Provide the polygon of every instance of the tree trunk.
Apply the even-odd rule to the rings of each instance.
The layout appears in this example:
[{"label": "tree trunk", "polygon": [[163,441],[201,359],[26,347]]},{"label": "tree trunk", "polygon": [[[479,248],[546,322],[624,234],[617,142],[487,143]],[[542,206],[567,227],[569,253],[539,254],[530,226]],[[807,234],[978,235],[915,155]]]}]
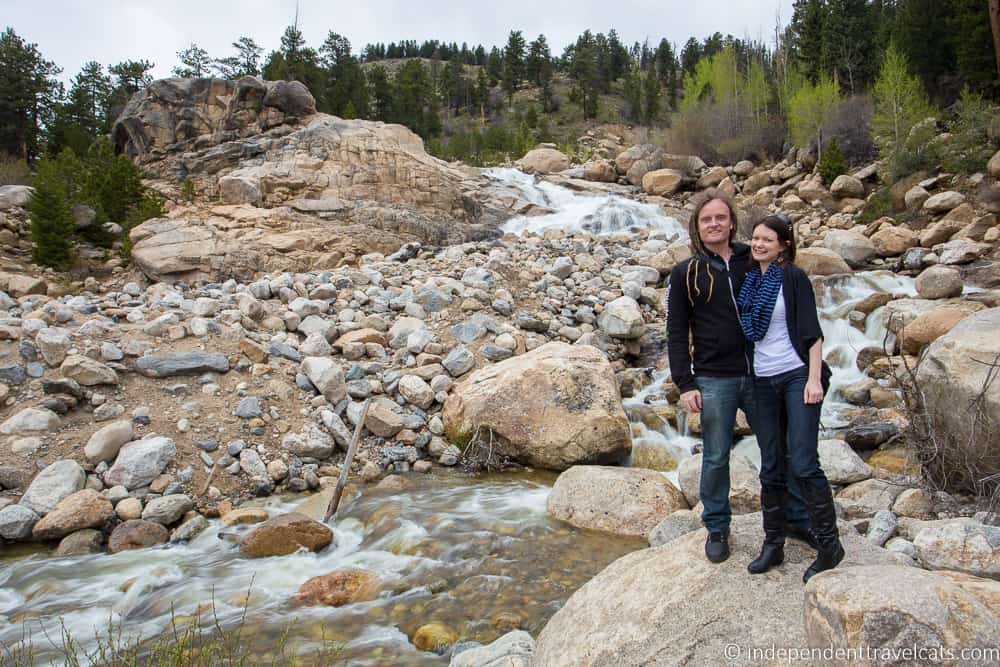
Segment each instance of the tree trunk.
[{"label": "tree trunk", "polygon": [[989,0],[989,10],[993,39],[993,43],[997,68],[998,76],[1000,78],[1000,0]]}]

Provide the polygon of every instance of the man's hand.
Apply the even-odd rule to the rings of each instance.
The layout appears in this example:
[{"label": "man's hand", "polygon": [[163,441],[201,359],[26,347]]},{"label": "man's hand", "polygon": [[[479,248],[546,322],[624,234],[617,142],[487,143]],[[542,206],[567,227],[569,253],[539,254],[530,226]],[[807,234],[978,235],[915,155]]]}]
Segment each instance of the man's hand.
[{"label": "man's hand", "polygon": [[701,392],[698,390],[691,390],[681,394],[679,398],[680,406],[690,413],[700,413],[702,409],[702,401]]}]

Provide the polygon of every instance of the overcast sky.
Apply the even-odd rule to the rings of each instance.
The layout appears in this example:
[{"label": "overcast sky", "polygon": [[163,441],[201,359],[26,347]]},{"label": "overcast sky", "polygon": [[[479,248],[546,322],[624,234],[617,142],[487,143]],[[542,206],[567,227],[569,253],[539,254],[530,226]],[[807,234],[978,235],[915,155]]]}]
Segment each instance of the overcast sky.
[{"label": "overcast sky", "polygon": [[[309,45],[318,48],[330,30],[346,36],[357,54],[366,43],[434,39],[502,47],[510,30],[521,30],[528,41],[544,33],[554,56],[586,28],[599,33],[615,28],[626,45],[648,38],[654,46],[663,36],[680,47],[691,35],[701,39],[715,31],[762,40],[772,46],[776,15],[786,25],[791,15],[792,0],[719,0],[709,3],[687,0],[507,0],[498,14],[499,2],[372,0],[299,0],[299,24]],[[282,31],[293,21],[297,0],[67,0],[0,0],[0,24],[13,28],[24,39],[37,44],[44,57],[63,68],[62,80],[69,81],[86,61],[95,60],[106,66],[129,59],[147,59],[155,63],[154,76],[164,78],[177,63],[176,52],[195,42],[215,58],[232,54],[231,43],[244,34],[252,37],[268,52],[278,46]]]}]

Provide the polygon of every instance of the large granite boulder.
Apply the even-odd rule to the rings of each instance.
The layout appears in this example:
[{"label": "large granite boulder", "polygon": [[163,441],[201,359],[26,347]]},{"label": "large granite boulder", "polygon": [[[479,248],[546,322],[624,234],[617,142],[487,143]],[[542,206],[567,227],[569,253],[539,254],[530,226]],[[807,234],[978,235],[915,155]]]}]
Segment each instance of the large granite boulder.
[{"label": "large granite boulder", "polygon": [[[760,513],[733,516],[730,540],[732,556],[719,565],[704,558],[705,529],[700,529],[661,546],[634,552],[618,559],[573,594],[539,634],[533,663],[536,667],[602,665],[611,666],[723,664],[726,646],[803,646],[807,643],[802,621],[803,586],[802,573],[815,556],[815,551],[796,541],[786,543],[784,564],[763,575],[749,575],[745,565],[756,556],[763,538]],[[847,556],[840,567],[895,562],[888,552],[867,542],[847,523],[840,524]]]},{"label": "large granite boulder", "polygon": [[983,524],[969,518],[953,519],[927,522],[920,524],[913,541],[918,559],[923,566],[929,569],[942,569],[963,572],[977,576],[1000,578],[1000,527]]},{"label": "large granite boulder", "polygon": [[576,464],[614,462],[626,456],[631,447],[629,423],[621,403],[618,385],[609,362],[597,348],[585,345],[572,346],[561,342],[550,342],[529,352],[474,372],[455,387],[445,403],[442,415],[447,436],[453,442],[464,446],[475,438],[497,456],[548,469],[562,470]]},{"label": "large granite boulder", "polygon": [[103,527],[114,515],[114,511],[109,500],[92,489],[83,489],[64,498],[33,527],[33,537],[37,540],[58,540],[78,530]]},{"label": "large granite boulder", "polygon": [[[750,460],[738,454],[730,456],[730,489],[729,498],[732,511],[736,514],[755,512],[760,510],[760,491],[759,472]],[[685,459],[678,468],[678,480],[682,493],[689,504],[694,508],[700,501],[700,479],[703,456],[699,453]]]},{"label": "large granite boulder", "polygon": [[20,500],[21,505],[42,516],[53,510],[63,499],[83,489],[86,479],[86,474],[76,461],[65,459],[52,463],[39,473],[30,484]]},{"label": "large granite boulder", "polygon": [[[989,308],[966,317],[928,346],[917,372],[917,384],[921,387],[931,419],[931,424],[940,438],[947,438],[948,446],[943,448],[936,460],[929,464],[931,474],[946,474],[954,481],[962,483],[955,475],[962,470],[973,470],[980,478],[1000,472],[1000,452],[987,435],[1000,432],[1000,384],[993,376],[997,373],[993,366],[1000,357],[1000,308]],[[970,485],[978,480],[964,479]]]},{"label": "large granite boulder", "polygon": [[840,255],[852,268],[858,268],[866,264],[878,254],[873,241],[861,233],[853,230],[843,230],[835,229],[828,232],[823,241],[824,246]]},{"label": "large granite boulder", "polygon": [[177,451],[175,441],[163,436],[153,436],[129,443],[122,447],[114,463],[104,476],[105,483],[110,486],[121,485],[130,490],[149,485],[174,460]]},{"label": "large granite boulder", "polygon": [[815,246],[799,249],[796,254],[796,264],[809,275],[822,276],[850,273],[852,269],[840,254],[828,248]]},{"label": "large granite boulder", "polygon": [[260,524],[244,536],[240,542],[240,549],[243,554],[250,557],[265,557],[291,554],[302,548],[312,551],[318,551],[329,545],[334,539],[333,531],[323,524],[309,518],[302,514],[294,512],[274,517]]},{"label": "large granite boulder", "polygon": [[[930,572],[904,565],[867,565],[862,567],[838,568],[813,578],[805,588],[805,627],[809,646],[818,649],[833,649],[831,657],[823,659],[823,664],[848,666],[859,664],[900,665],[935,664],[960,665],[989,664],[997,657],[981,653],[976,658],[972,651],[994,648],[1000,632],[1000,583],[955,572]],[[964,659],[959,657],[962,650],[970,652]],[[876,653],[866,655],[865,649]]]},{"label": "large granite boulder", "polygon": [[547,511],[553,517],[578,527],[643,538],[666,517],[676,511],[689,508],[683,494],[661,474],[647,469],[601,466],[574,466],[558,477],[547,499]]},{"label": "large granite boulder", "polygon": [[539,147],[529,151],[515,164],[520,168],[528,173],[547,174],[561,172],[568,168],[570,164],[569,158],[557,149],[545,147]]}]

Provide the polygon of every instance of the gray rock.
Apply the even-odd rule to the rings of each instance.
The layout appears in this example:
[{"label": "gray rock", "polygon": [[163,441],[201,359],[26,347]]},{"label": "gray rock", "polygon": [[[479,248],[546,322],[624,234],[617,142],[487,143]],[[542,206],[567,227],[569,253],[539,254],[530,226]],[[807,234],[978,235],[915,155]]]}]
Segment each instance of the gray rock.
[{"label": "gray rock", "polygon": [[872,476],[872,470],[845,441],[836,439],[824,439],[819,442],[819,456],[821,466],[826,475],[829,482],[833,484],[848,484],[862,481]]},{"label": "gray rock", "polygon": [[531,635],[522,630],[514,630],[500,637],[488,645],[475,647],[453,653],[448,667],[529,667],[535,648],[535,642]]},{"label": "gray rock", "polygon": [[661,546],[677,538],[699,529],[702,525],[699,515],[691,510],[679,510],[670,514],[654,527],[647,536],[647,540],[652,547]]},{"label": "gray rock", "polygon": [[487,343],[480,348],[480,353],[487,359],[495,362],[504,360],[513,356],[513,351],[496,345],[492,343]]},{"label": "gray rock", "polygon": [[487,330],[481,321],[474,319],[470,319],[453,325],[450,330],[451,335],[457,340],[465,344],[469,344],[474,342],[486,334]]},{"label": "gray rock", "polygon": [[234,411],[235,416],[244,419],[260,418],[262,414],[262,406],[259,398],[250,396],[240,400]]},{"label": "gray rock", "polygon": [[337,363],[327,357],[305,357],[301,363],[302,372],[329,403],[335,405],[347,397],[347,389],[343,371]]},{"label": "gray rock", "polygon": [[346,450],[348,447],[352,436],[351,432],[343,421],[340,416],[333,412],[325,409],[321,414],[321,418],[325,427],[331,434],[339,447]]},{"label": "gray rock", "polygon": [[176,445],[172,439],[161,436],[155,436],[132,442],[122,447],[114,464],[103,477],[108,486],[122,485],[131,490],[149,485],[176,457]]},{"label": "gray rock", "polygon": [[67,352],[72,345],[69,330],[55,327],[40,330],[37,334],[35,340],[36,345],[46,363],[51,367],[59,366],[65,360]]},{"label": "gray rock", "polygon": [[913,541],[919,562],[928,569],[940,569],[953,570],[981,577],[992,578],[1000,578],[1000,527],[982,524],[968,518],[926,522],[918,529]]},{"label": "gray rock", "polygon": [[326,459],[332,454],[335,448],[333,438],[312,422],[308,422],[304,425],[302,434],[291,434],[282,439],[282,446],[298,456],[320,459]]},{"label": "gray rock", "polygon": [[182,524],[173,531],[170,537],[170,543],[188,542],[195,538],[202,532],[209,527],[207,519],[203,516],[198,514]]},{"label": "gray rock", "polygon": [[15,386],[23,384],[26,379],[26,372],[24,367],[20,365],[10,365],[0,367],[0,383]]},{"label": "gray rock", "polygon": [[898,428],[894,422],[880,422],[872,424],[852,427],[845,433],[845,441],[853,448],[857,450],[869,450],[874,449],[894,436],[898,433]]},{"label": "gray rock", "polygon": [[641,337],[645,330],[645,325],[640,307],[634,299],[626,296],[622,296],[609,303],[598,317],[599,327],[612,337],[622,339],[633,339]]},{"label": "gray rock", "polygon": [[268,478],[266,467],[258,453],[254,449],[246,448],[239,453],[239,459],[237,469],[242,469],[251,479],[262,478]]},{"label": "gray rock", "polygon": [[0,510],[0,537],[9,540],[25,540],[31,537],[33,527],[41,518],[27,506],[19,505],[10,505]]},{"label": "gray rock", "polygon": [[229,371],[229,361],[223,353],[186,352],[164,357],[148,355],[139,358],[136,363],[136,367],[139,372],[147,377],[160,378],[187,375],[195,375],[206,372],[213,372],[224,373]]},{"label": "gray rock", "polygon": [[174,524],[187,512],[194,508],[194,503],[189,497],[183,494],[171,494],[150,500],[142,511],[142,519],[155,522],[167,526]]},{"label": "gray rock", "polygon": [[52,510],[63,499],[84,488],[86,481],[86,474],[79,464],[74,461],[65,459],[53,463],[40,472],[31,483],[20,500],[20,504],[42,517]]},{"label": "gray rock", "polygon": [[466,373],[475,367],[475,356],[464,346],[460,345],[451,350],[442,362],[442,364],[449,373],[454,377],[458,377]]},{"label": "gray rock", "polygon": [[869,523],[869,528],[866,534],[866,538],[874,544],[878,546],[883,546],[894,534],[897,528],[897,520],[895,514],[887,510],[879,510],[872,518]]}]

